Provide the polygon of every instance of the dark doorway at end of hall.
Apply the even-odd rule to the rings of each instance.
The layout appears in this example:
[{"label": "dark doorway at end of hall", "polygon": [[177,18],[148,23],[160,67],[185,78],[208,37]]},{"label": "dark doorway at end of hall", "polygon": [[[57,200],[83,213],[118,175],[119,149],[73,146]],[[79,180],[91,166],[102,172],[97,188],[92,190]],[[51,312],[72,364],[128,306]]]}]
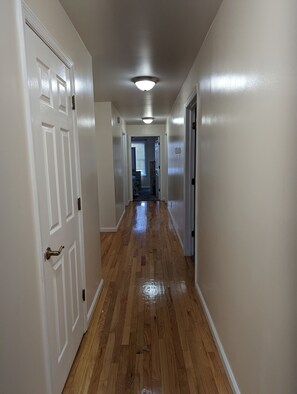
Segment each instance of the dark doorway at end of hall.
[{"label": "dark doorway at end of hall", "polygon": [[132,168],[133,199],[135,201],[158,201],[160,198],[160,137],[131,137],[131,146]]}]

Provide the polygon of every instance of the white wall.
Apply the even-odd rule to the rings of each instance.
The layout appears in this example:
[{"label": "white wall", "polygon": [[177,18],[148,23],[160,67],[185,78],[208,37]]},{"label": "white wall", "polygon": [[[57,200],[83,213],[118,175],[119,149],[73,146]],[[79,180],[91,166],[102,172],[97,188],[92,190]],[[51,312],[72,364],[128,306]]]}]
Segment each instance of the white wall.
[{"label": "white wall", "polygon": [[[243,393],[280,394],[292,394],[297,392],[297,310],[296,306],[297,292],[296,236],[297,226],[297,186],[296,182],[297,140],[296,126],[297,122],[297,49],[296,45],[297,29],[295,18],[297,11],[297,2],[289,0],[278,2],[251,0],[247,2],[224,0],[212,27],[175,103],[168,125],[169,151],[169,206],[182,235],[184,208],[183,204],[184,140],[185,130],[179,119],[184,118],[184,107],[194,88],[198,84],[199,107],[198,116],[199,149],[198,156],[199,169],[198,178],[198,283],[240,389]],[[174,147],[181,147],[182,154],[175,155]]]},{"label": "white wall", "polygon": [[124,159],[123,138],[125,138],[125,124],[120,114],[112,104],[112,131],[113,153],[114,182],[114,183],[116,222],[118,224],[125,210],[124,193],[124,166],[125,164]]},{"label": "white wall", "polygon": [[116,108],[109,102],[95,102],[96,130],[97,140],[96,144],[97,150],[98,190],[100,213],[100,219],[101,231],[116,231],[117,227],[125,209],[125,192],[124,188],[125,158],[124,142],[125,136],[125,124]]},{"label": "white wall", "polygon": [[[42,287],[39,267],[40,261],[34,215],[35,209],[33,199],[30,164],[28,151],[25,103],[27,84],[23,71],[24,59],[24,45],[20,6],[20,0],[2,0],[0,8],[0,20],[1,70],[3,74],[1,85],[0,179],[1,183],[1,204],[0,209],[1,231],[0,235],[1,257],[0,292],[1,317],[0,332],[0,393],[46,393],[46,365],[43,345],[42,314],[40,302]],[[29,0],[28,4],[75,63],[76,80],[75,85],[78,94],[77,105],[82,181],[82,195],[84,219],[84,232],[86,263],[87,297],[88,307],[92,301],[101,277],[100,272],[100,257],[98,231],[97,179],[93,143],[95,134],[94,125],[92,78],[91,59],[65,13],[57,0]]]},{"label": "white wall", "polygon": [[95,105],[96,129],[96,146],[97,150],[96,154],[97,160],[98,186],[99,207],[100,213],[100,222],[101,228],[116,228],[115,197],[114,172],[113,153],[112,130],[111,123],[112,115],[110,102],[96,102]]},{"label": "white wall", "polygon": [[168,199],[168,208],[173,220],[175,228],[182,246],[184,245],[185,206],[184,197],[184,184],[185,180],[184,176],[185,170],[185,99],[183,102],[183,98],[178,97],[175,104],[172,116],[167,120],[168,158],[168,177],[167,181]]},{"label": "white wall", "polygon": [[133,199],[132,192],[132,184],[131,151],[131,137],[136,136],[134,137],[153,136],[160,137],[160,150],[161,158],[160,162],[161,170],[161,200],[167,201],[167,143],[166,126],[165,124],[157,125],[126,125],[126,129],[128,140],[128,145],[127,143],[128,151],[128,172],[129,192],[130,190],[129,197],[131,201]]}]

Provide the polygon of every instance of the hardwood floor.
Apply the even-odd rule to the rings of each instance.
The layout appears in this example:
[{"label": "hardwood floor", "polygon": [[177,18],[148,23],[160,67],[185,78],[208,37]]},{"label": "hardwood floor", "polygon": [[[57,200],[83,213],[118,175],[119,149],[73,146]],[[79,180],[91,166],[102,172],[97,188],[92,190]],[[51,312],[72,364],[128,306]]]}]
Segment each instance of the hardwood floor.
[{"label": "hardwood floor", "polygon": [[232,393],[205,317],[194,287],[194,265],[192,259],[184,257],[164,203],[156,202],[135,202],[130,204],[118,232],[101,234],[104,287],[88,330],[83,340],[64,389],[63,393],[105,393],[109,394],[136,393],[143,394]]}]

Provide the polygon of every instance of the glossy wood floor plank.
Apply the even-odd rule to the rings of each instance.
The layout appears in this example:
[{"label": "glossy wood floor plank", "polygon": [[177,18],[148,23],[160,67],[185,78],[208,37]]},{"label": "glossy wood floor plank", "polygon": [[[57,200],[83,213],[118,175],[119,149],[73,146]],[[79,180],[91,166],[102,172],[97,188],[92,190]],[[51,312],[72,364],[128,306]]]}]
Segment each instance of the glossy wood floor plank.
[{"label": "glossy wood floor plank", "polygon": [[156,202],[130,203],[118,232],[101,234],[102,263],[104,286],[87,333],[84,337],[64,389],[64,393],[117,394],[127,393],[152,394],[201,394],[232,393],[205,317],[194,287],[194,265],[191,259],[184,257],[164,203]]}]

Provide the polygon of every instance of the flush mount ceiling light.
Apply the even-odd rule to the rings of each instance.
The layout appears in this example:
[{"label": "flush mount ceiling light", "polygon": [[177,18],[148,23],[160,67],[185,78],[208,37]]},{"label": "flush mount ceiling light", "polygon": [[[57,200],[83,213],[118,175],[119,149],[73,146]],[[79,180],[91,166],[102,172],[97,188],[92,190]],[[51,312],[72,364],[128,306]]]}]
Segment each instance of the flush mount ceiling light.
[{"label": "flush mount ceiling light", "polygon": [[148,91],[152,89],[159,80],[159,79],[155,77],[143,76],[141,77],[136,77],[131,79],[134,84],[141,90],[144,91]]},{"label": "flush mount ceiling light", "polygon": [[151,124],[154,119],[154,117],[142,117],[143,122],[146,124]]}]

